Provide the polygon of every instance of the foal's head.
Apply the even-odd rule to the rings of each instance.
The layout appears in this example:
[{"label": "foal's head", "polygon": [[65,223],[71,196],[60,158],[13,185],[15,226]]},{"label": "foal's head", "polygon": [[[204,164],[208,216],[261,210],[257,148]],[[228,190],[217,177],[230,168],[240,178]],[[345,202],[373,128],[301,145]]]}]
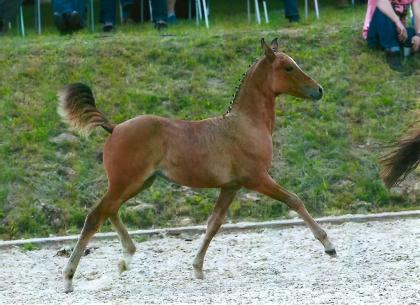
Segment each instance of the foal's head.
[{"label": "foal's head", "polygon": [[323,89],[319,84],[303,72],[293,59],[284,53],[278,52],[278,47],[277,38],[272,41],[269,47],[262,38],[261,44],[265,54],[265,60],[269,62],[268,80],[272,89],[275,94],[287,94],[302,98],[308,98],[314,100],[318,100],[322,98],[323,94]]}]

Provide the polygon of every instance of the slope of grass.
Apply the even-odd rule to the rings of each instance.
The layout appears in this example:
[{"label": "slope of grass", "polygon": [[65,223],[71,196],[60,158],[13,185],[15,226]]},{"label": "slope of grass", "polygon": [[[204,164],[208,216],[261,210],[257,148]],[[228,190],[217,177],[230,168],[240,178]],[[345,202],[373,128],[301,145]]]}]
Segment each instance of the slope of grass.
[{"label": "slope of grass", "polygon": [[[159,34],[148,25],[120,27],[116,34],[105,36],[99,33],[82,32],[72,36],[59,36],[50,27],[42,37],[31,33],[24,39],[9,34],[0,40],[0,235],[4,239],[79,232],[88,210],[106,190],[106,178],[99,160],[106,133],[100,129],[88,139],[82,138],[76,143],[54,144],[51,139],[67,130],[56,113],[56,94],[66,83],[82,81],[93,88],[99,107],[112,122],[121,122],[136,115],[148,113],[185,119],[199,119],[220,114],[226,110],[241,76],[260,53],[259,39],[279,37],[281,49],[295,58],[302,68],[324,86],[326,96],[319,104],[284,96],[278,99],[274,160],[271,175],[283,185],[301,196],[310,211],[316,215],[323,215],[354,212],[361,207],[369,211],[419,208],[415,197],[388,192],[379,180],[377,160],[382,151],[379,145],[393,141],[414,118],[414,109],[419,109],[420,57],[412,59],[412,73],[401,75],[387,68],[382,52],[369,50],[359,36],[363,17],[363,7],[339,11],[332,8],[323,8],[321,21],[310,20],[292,26],[282,20],[280,11],[272,10],[270,25],[247,24],[244,13],[234,15],[214,14],[211,31],[184,21]],[[132,199],[120,210],[124,220],[130,227],[166,226],[192,222],[204,223],[210,212],[217,194],[217,190],[191,190],[158,180],[151,188]],[[287,216],[287,208],[281,203],[261,197],[256,200],[242,191],[230,207],[229,219],[269,219]]]}]

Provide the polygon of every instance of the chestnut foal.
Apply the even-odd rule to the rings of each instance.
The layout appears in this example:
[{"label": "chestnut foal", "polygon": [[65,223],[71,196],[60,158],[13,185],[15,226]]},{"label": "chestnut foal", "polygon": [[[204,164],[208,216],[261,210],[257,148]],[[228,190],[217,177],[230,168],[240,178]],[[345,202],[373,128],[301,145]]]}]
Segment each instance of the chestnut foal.
[{"label": "chestnut foal", "polygon": [[136,248],[121,220],[118,215],[118,210],[123,203],[151,185],[156,176],[160,176],[178,184],[198,188],[220,188],[220,194],[212,214],[209,218],[203,242],[193,262],[193,267],[197,278],[202,279],[204,256],[211,241],[223,222],[230,204],[241,187],[258,192],[283,202],[300,215],[318,240],[323,244],[326,253],[333,256],[336,252],[326,233],[315,221],[307,211],[302,201],[294,194],[276,183],[268,174],[273,155],[272,135],[275,125],[275,99],[280,93],[319,101],[323,94],[322,87],[303,72],[288,55],[278,52],[277,38],[268,46],[262,39],[261,42],[265,55],[248,70],[227,113],[221,116],[199,121],[183,121],[148,115],[139,116],[117,125],[111,124],[97,108],[91,90],[83,84],[74,84],[66,86],[59,95],[59,115],[74,129],[87,133],[99,125],[111,134],[105,144],[103,158],[109,184],[107,192],[88,214],[78,241],[64,271],[65,292],[73,291],[72,279],[87,243],[103,223],[109,218],[121,241],[124,255],[119,264],[120,271],[126,270]]}]

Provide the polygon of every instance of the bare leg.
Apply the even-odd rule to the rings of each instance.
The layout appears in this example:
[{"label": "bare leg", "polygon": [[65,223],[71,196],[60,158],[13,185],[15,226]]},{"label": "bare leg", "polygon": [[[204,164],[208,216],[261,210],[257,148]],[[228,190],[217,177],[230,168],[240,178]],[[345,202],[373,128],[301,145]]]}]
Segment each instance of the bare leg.
[{"label": "bare leg", "polygon": [[218,231],[225,218],[228,209],[238,190],[239,189],[224,189],[222,188],[212,214],[208,220],[207,228],[204,239],[200,248],[193,262],[194,273],[196,278],[203,279],[203,268],[204,258],[209,245],[212,239]]},{"label": "bare leg", "polygon": [[168,16],[175,13],[175,8],[176,0],[167,0],[167,12]]},{"label": "bare leg", "polygon": [[120,261],[118,265],[120,273],[129,269],[129,265],[136,250],[136,248],[118,214],[113,214],[110,218],[111,223],[117,232],[123,248],[123,257]]},{"label": "bare leg", "polygon": [[110,197],[107,193],[102,200],[95,206],[87,216],[82,231],[74,249],[68,262],[65,268],[63,273],[65,288],[66,293],[73,291],[73,287],[72,282],[73,277],[85,248],[89,241],[99,228],[106,220],[109,216],[117,212],[119,207],[121,203],[118,201],[110,199]]},{"label": "bare leg", "polygon": [[335,248],[331,242],[330,242],[326,233],[307,211],[302,201],[294,194],[288,191],[276,183],[270,176],[266,176],[258,187],[252,188],[252,189],[270,197],[277,200],[281,201],[285,203],[292,209],[297,212],[300,216],[305,222],[311,230],[314,236],[323,244],[325,252],[331,256],[335,256],[336,252]]}]

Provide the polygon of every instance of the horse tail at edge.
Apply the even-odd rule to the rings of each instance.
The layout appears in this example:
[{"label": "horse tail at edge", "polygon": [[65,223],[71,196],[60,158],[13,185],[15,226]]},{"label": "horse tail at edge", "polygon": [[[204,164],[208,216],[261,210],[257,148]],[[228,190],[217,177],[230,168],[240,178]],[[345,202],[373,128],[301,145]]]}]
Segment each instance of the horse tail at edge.
[{"label": "horse tail at edge", "polygon": [[385,185],[389,188],[399,183],[412,171],[416,169],[420,162],[420,121],[418,121],[404,138],[398,141],[394,149],[383,157],[380,161],[382,166],[381,177]]},{"label": "horse tail at edge", "polygon": [[107,132],[112,133],[115,125],[110,123],[102,112],[99,111],[96,107],[95,100],[92,91],[87,85],[80,83],[74,83],[66,86],[59,92],[58,97],[59,98],[57,111],[63,121],[70,126],[70,128],[83,135],[89,135],[94,128],[99,126],[105,129]]}]

